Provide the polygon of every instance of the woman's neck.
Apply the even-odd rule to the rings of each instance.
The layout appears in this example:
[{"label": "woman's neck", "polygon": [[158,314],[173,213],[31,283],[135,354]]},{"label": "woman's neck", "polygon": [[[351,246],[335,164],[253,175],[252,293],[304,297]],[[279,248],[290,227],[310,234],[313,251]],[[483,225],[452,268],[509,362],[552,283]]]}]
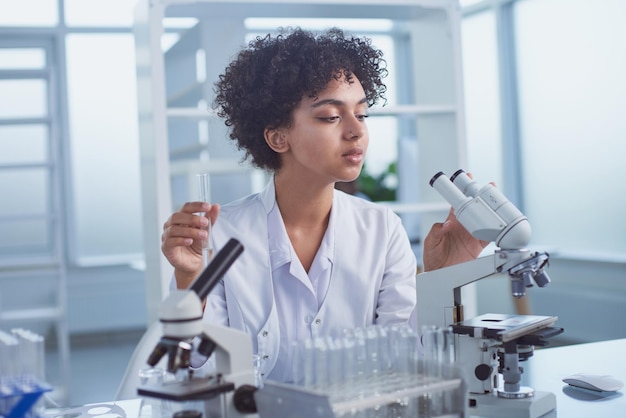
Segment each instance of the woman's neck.
[{"label": "woman's neck", "polygon": [[328,227],[333,198],[334,184],[317,184],[313,181],[305,181],[299,180],[293,176],[276,175],[274,179],[276,192],[276,200],[288,235],[292,245],[304,269],[308,273]]},{"label": "woman's neck", "polygon": [[285,225],[305,227],[313,227],[322,224],[327,225],[328,218],[332,205],[334,189],[334,184],[330,183],[324,184],[317,184],[309,179],[303,179],[277,173],[274,178],[276,194],[276,200],[281,212]]}]

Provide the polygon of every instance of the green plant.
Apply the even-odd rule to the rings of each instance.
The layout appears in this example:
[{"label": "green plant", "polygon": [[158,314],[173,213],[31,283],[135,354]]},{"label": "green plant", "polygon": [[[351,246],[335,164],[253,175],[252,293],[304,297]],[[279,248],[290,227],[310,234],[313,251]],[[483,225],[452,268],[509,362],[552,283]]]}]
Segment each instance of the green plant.
[{"label": "green plant", "polygon": [[358,179],[358,187],[359,191],[368,196],[373,201],[395,201],[397,192],[397,166],[396,162],[392,162],[388,166],[386,170],[375,176],[371,175],[364,164],[360,175]]}]

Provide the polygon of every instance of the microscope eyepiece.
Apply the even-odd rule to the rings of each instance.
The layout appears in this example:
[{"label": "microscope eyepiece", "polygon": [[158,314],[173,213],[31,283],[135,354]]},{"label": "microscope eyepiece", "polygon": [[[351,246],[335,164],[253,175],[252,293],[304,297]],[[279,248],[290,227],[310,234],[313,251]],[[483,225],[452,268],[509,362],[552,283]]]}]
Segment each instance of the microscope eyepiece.
[{"label": "microscope eyepiece", "polygon": [[190,286],[190,290],[194,291],[200,298],[201,300],[207,297],[211,291],[238,257],[243,251],[243,246],[237,239],[230,239],[216,255],[206,268],[194,281]]},{"label": "microscope eyepiece", "polygon": [[434,183],[437,179],[437,178],[445,174],[441,171],[437,173],[430,179],[429,184],[432,188]]},{"label": "microscope eyepiece", "polygon": [[465,173],[463,169],[458,169],[450,178],[450,179],[453,183],[457,177],[463,173]]}]

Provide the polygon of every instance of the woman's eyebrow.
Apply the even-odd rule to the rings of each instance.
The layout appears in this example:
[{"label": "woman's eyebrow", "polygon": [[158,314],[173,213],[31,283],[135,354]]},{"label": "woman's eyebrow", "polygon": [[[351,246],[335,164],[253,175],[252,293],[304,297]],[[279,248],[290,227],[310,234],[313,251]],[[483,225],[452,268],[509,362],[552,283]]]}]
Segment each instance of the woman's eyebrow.
[{"label": "woman's eyebrow", "polygon": [[[311,106],[311,108],[316,108],[327,105],[342,106],[346,104],[345,102],[340,100],[334,99],[323,99],[325,100],[315,101]],[[363,97],[357,104],[362,104],[367,102],[367,98]]]}]

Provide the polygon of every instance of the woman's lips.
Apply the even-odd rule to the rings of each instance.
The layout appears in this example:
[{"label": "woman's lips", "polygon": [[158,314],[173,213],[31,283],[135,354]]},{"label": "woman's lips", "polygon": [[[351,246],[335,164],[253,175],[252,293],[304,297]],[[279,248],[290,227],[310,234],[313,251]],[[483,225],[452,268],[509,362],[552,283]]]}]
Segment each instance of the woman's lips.
[{"label": "woman's lips", "polygon": [[342,157],[350,161],[355,163],[359,163],[363,161],[364,158],[364,154],[362,149],[358,148],[353,148],[343,154],[342,153]]}]

